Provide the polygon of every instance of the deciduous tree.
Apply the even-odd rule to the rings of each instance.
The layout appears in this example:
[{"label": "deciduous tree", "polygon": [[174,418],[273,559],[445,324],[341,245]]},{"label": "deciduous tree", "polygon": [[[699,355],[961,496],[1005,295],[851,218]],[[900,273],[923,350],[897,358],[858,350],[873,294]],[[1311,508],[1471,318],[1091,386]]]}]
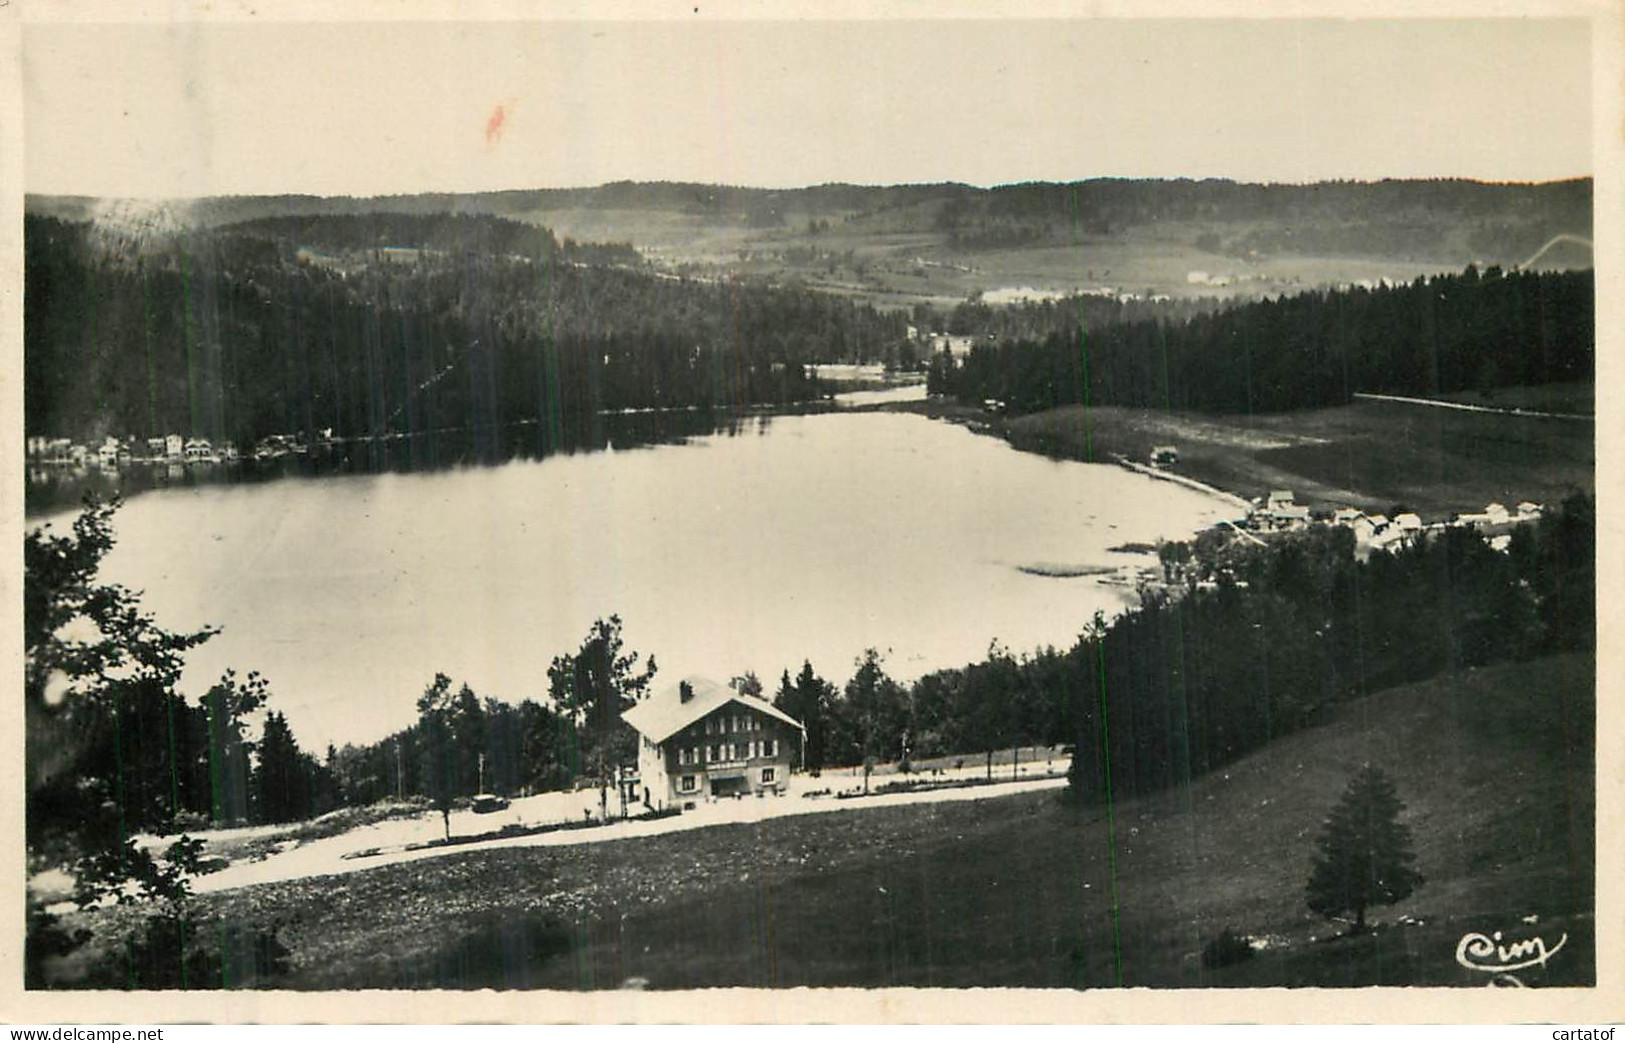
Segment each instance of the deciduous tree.
[{"label": "deciduous tree", "polygon": [[657,669],[652,655],[641,670],[638,665],[640,653],[625,651],[620,616],[596,620],[577,652],[556,657],[548,671],[551,696],[555,705],[572,718],[579,733],[585,739],[600,791],[600,816],[607,818],[607,790],[613,771],[636,755],[636,738],[621,717],[646,691]]}]

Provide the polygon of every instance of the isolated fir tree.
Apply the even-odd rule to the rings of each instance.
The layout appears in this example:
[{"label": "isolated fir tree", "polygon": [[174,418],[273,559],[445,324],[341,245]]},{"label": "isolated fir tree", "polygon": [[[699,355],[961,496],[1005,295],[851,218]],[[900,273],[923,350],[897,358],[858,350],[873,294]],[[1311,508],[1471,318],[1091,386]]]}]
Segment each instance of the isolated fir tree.
[{"label": "isolated fir tree", "polygon": [[1350,934],[1364,931],[1366,908],[1376,905],[1391,905],[1409,896],[1425,879],[1411,867],[1415,859],[1409,828],[1397,820],[1404,807],[1392,784],[1380,770],[1366,764],[1355,776],[1325,822],[1305,894],[1310,909],[1330,919],[1353,914]]}]

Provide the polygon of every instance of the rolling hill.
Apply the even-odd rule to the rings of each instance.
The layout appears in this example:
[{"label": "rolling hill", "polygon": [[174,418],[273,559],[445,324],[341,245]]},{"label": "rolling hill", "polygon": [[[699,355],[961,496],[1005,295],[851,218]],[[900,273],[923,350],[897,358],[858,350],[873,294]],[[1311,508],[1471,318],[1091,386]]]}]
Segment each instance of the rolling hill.
[{"label": "rolling hill", "polygon": [[[1063,184],[1033,183],[983,188],[953,183],[880,187],[834,184],[790,190],[672,183],[615,183],[589,188],[356,198],[303,196],[227,197],[142,205],[73,197],[29,196],[28,211],[75,220],[150,220],[161,211],[162,223],[215,228],[271,218],[378,213],[493,215],[545,226],[566,239],[629,243],[668,273],[766,277],[895,307],[950,304],[978,293],[1090,291],[1115,295],[1250,298],[1328,285],[1403,281],[1472,264],[1511,267],[1532,259],[1543,267],[1589,266],[1593,184],[1587,179],[1532,185],[1449,180],[1260,185],[1223,181],[1094,179]],[[1561,249],[1535,255],[1559,235],[1572,237]]]}]

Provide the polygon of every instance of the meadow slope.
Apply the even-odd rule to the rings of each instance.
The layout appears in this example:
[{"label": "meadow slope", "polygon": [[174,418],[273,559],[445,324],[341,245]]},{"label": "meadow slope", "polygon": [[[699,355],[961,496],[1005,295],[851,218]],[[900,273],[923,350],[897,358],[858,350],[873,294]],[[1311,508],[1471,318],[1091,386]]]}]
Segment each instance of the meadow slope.
[{"label": "meadow slope", "polygon": [[[1068,807],[1051,792],[969,803],[797,816],[575,848],[490,851],[351,874],[247,888],[201,898],[199,929],[226,939],[272,928],[289,953],[280,969],[236,982],[292,988],[605,988],[644,978],[652,988],[815,985],[1048,987],[1431,984],[1484,984],[1454,962],[1455,943],[1469,930],[1569,940],[1548,966],[1525,976],[1526,985],[1593,982],[1595,656],[1573,655],[1454,673],[1345,704],[1326,720],[1177,790],[1113,806]],[[1353,940],[1307,911],[1302,895],[1314,836],[1353,771],[1366,761],[1382,767],[1397,783],[1426,883],[1400,906],[1375,910],[1376,931]],[[1227,926],[1260,940],[1256,958],[1218,971],[1201,966],[1201,946]]]}]

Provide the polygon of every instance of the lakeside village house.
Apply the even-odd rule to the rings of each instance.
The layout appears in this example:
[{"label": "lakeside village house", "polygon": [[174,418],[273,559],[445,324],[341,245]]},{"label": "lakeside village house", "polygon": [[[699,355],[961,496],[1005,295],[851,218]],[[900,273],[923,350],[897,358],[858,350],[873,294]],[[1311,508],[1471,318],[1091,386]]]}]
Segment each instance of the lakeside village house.
[{"label": "lakeside village house", "polygon": [[[176,433],[143,438],[106,436],[100,446],[78,444],[67,438],[29,435],[25,440],[25,450],[30,463],[30,480],[47,480],[47,467],[68,466],[82,469],[93,465],[105,471],[116,471],[132,465],[168,465],[172,471],[178,466],[234,464],[249,458],[263,462],[293,455],[302,456],[309,453],[311,446],[302,431],[295,434],[274,434],[263,437],[253,447],[240,451],[233,440],[212,441],[200,436],[185,437]],[[315,446],[330,450],[345,440],[335,437],[332,427],[320,430]]]},{"label": "lakeside village house", "polygon": [[746,695],[702,677],[690,677],[645,699],[624,713],[623,718],[640,735],[637,776],[620,780],[628,804],[641,803],[650,810],[693,808],[701,800],[783,793],[806,732],[802,724],[763,699]]},{"label": "lakeside village house", "polygon": [[[1511,528],[1537,520],[1545,510],[1541,504],[1523,500],[1512,510],[1499,503],[1489,503],[1482,512],[1460,514],[1449,520],[1427,524],[1414,512],[1400,512],[1391,519],[1381,514],[1368,514],[1354,507],[1337,508],[1330,516],[1330,524],[1352,528],[1355,536],[1356,556],[1364,561],[1373,551],[1390,552],[1411,544],[1426,533],[1437,533],[1449,528],[1471,526],[1496,551],[1506,551],[1511,543]],[[1271,491],[1244,524],[1259,530],[1292,530],[1305,528],[1316,519],[1307,505],[1296,503],[1291,490],[1278,489]]]},{"label": "lakeside village house", "polygon": [[180,434],[171,434],[146,438],[106,436],[99,446],[77,444],[66,438],[31,436],[25,440],[26,453],[32,463],[50,465],[97,466],[104,470],[116,470],[135,464],[207,464],[238,461],[239,457],[235,444],[228,440],[217,444],[200,437],[183,438]]}]

